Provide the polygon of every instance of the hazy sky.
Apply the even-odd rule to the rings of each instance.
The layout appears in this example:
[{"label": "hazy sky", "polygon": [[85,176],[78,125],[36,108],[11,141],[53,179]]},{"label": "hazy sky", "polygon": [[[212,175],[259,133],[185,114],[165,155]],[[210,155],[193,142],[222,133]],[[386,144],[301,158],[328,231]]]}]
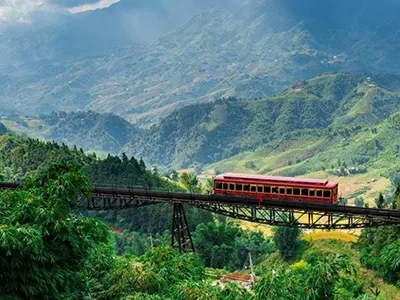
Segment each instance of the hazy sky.
[{"label": "hazy sky", "polygon": [[[51,12],[68,10],[71,13],[75,13],[107,7],[114,3],[119,2],[119,0],[97,0],[97,2],[84,0],[71,1],[49,0],[0,0],[0,22],[12,24],[15,23],[30,23],[30,13],[37,11],[47,11]],[[72,4],[71,6],[66,5],[68,2]]]}]

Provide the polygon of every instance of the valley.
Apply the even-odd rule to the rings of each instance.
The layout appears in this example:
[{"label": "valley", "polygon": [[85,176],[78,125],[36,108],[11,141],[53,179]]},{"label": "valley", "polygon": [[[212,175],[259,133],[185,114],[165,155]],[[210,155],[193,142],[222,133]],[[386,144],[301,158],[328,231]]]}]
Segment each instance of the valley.
[{"label": "valley", "polygon": [[371,205],[378,192],[391,191],[391,183],[398,183],[400,166],[397,159],[400,151],[398,141],[400,98],[400,80],[395,75],[355,75],[347,73],[332,73],[322,75],[307,81],[301,81],[274,96],[256,100],[242,100],[231,98],[221,99],[211,103],[188,106],[177,110],[149,129],[140,128],[115,115],[92,112],[54,113],[37,118],[29,117],[3,117],[2,121],[10,130],[33,137],[77,146],[88,152],[93,151],[104,158],[108,153],[115,154],[124,152],[135,157],[142,157],[148,163],[162,170],[195,167],[198,171],[211,169],[215,172],[235,172],[295,176],[326,177],[341,182],[343,196],[352,201],[361,196]]},{"label": "valley", "polygon": [[[400,300],[400,228],[398,224],[400,201],[400,2],[395,0],[342,0],[330,1],[310,0],[100,0],[26,0],[0,2],[0,214],[0,299],[69,299],[140,300],[149,299],[205,300],[228,299],[260,300],[271,299]],[[339,187],[313,180],[294,187],[292,179],[278,183],[270,178],[263,182],[247,179],[220,179],[214,186],[213,177],[228,172],[325,179],[339,183]],[[245,196],[241,198],[228,197],[226,193]]]}]

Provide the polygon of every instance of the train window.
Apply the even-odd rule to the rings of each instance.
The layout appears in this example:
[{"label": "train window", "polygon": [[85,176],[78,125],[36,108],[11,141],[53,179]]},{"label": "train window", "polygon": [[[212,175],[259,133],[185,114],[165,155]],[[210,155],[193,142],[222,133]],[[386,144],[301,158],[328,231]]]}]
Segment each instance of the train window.
[{"label": "train window", "polygon": [[272,193],[273,193],[277,194],[278,192],[278,187],[272,187]]},{"label": "train window", "polygon": [[227,183],[223,183],[223,189],[226,190],[228,189],[228,184]]},{"label": "train window", "polygon": [[323,193],[323,197],[328,198],[330,198],[331,193],[330,190],[324,190]]},{"label": "train window", "polygon": [[315,190],[309,190],[309,196],[314,197],[315,197]]},{"label": "train window", "polygon": [[264,193],[271,193],[271,187],[269,186],[264,186]]},{"label": "train window", "polygon": [[279,189],[279,194],[285,194],[285,188],[281,187]]},{"label": "train window", "polygon": [[220,182],[216,182],[215,185],[215,189],[217,189],[221,190],[222,188],[222,183]]},{"label": "train window", "polygon": [[293,190],[293,194],[296,195],[300,195],[300,189],[298,188],[294,188]]},{"label": "train window", "polygon": [[246,184],[244,185],[243,186],[243,191],[250,191],[250,185]]},{"label": "train window", "polygon": [[251,185],[251,192],[256,192],[257,186],[253,185]]},{"label": "train window", "polygon": [[316,193],[317,198],[318,197],[322,197],[322,190],[317,190]]},{"label": "train window", "polygon": [[236,184],[236,190],[238,191],[242,191],[243,187],[242,184]]},{"label": "train window", "polygon": [[287,188],[286,191],[287,196],[288,195],[292,195],[293,191],[292,188]]},{"label": "train window", "polygon": [[263,191],[263,186],[257,186],[257,191],[258,193],[262,193]]},{"label": "train window", "polygon": [[308,189],[302,189],[301,191],[301,195],[304,196],[308,196]]},{"label": "train window", "polygon": [[230,183],[229,186],[229,190],[235,190],[235,184]]}]

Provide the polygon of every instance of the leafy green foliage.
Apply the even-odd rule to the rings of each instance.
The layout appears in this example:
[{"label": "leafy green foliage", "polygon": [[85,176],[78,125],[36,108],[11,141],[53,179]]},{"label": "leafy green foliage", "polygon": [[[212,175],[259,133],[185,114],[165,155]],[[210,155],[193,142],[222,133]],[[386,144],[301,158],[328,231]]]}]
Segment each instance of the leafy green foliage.
[{"label": "leafy green foliage", "polygon": [[394,194],[393,200],[392,205],[393,203],[393,209],[399,209],[400,207],[400,183],[398,183],[396,190]]},{"label": "leafy green foliage", "polygon": [[60,146],[56,143],[52,142],[39,142],[38,140],[30,139],[26,139],[12,134],[0,136],[0,157],[4,168],[8,170],[6,177],[7,180],[23,179],[29,171],[35,170],[44,167],[50,163],[65,160],[81,165],[94,159],[92,156],[84,157],[83,154],[77,151],[72,151],[64,144]]},{"label": "leafy green foliage", "polygon": [[110,296],[117,299],[138,292],[150,294],[160,293],[163,294],[168,294],[172,286],[182,281],[188,280],[193,281],[197,281],[202,279],[204,275],[204,269],[196,255],[190,254],[180,254],[172,248],[164,246],[153,249],[147,252],[141,257],[137,259],[119,257],[117,266],[111,275],[111,279],[113,283]]},{"label": "leafy green foliage", "polygon": [[[84,165],[90,181],[93,184],[113,186],[123,186],[132,188],[136,186],[174,191],[184,191],[176,183],[163,179],[158,175],[148,171],[143,160],[137,160],[133,157],[129,158],[124,154],[119,157],[110,155],[102,160],[91,154],[87,155],[75,148],[70,149],[65,145],[60,146],[53,142],[41,142],[31,139],[24,139],[15,135],[5,135],[0,137],[0,171],[4,174],[5,180],[23,179],[29,171],[44,167],[54,161],[67,160],[80,165]],[[172,208],[167,204],[155,206],[117,212],[115,211],[100,213],[88,213],[88,215],[99,217],[112,227],[133,231],[139,231],[143,233],[161,233],[172,228],[171,218]],[[192,231],[200,222],[212,220],[211,213],[189,206],[186,210]]]},{"label": "leafy green foliage", "polygon": [[202,192],[199,190],[198,183],[197,174],[191,173],[183,172],[180,177],[181,184],[182,183],[185,187],[186,189],[193,193],[197,193]]},{"label": "leafy green foliage", "polygon": [[114,232],[116,243],[116,248],[119,255],[123,254],[131,256],[140,256],[150,249],[158,246],[167,244],[170,242],[171,236],[169,231],[165,231],[165,232],[161,234],[157,233],[155,235],[132,231],[134,232],[123,231],[122,233]]},{"label": "leafy green foliage", "polygon": [[243,268],[248,261],[248,254],[250,251],[255,263],[259,262],[263,255],[265,255],[273,251],[273,247],[272,243],[264,238],[261,233],[253,232],[247,233],[236,226],[230,221],[214,221],[198,225],[193,235],[193,240],[196,251],[203,261],[206,266],[216,268],[239,269]]},{"label": "leafy green foliage", "polygon": [[82,171],[76,164],[59,162],[29,177],[21,189],[13,192],[1,192],[0,197],[1,212],[0,217],[0,234],[2,238],[0,244],[0,296],[15,295],[25,298],[58,299],[68,298],[82,298],[90,293],[95,294],[98,287],[112,265],[112,249],[110,241],[110,234],[105,225],[98,220],[72,216],[69,211],[76,206],[76,193],[87,193],[90,188],[87,178]]},{"label": "leafy green foliage", "polygon": [[362,294],[362,290],[350,287],[350,291],[346,290],[342,284],[348,280],[346,276],[354,273],[354,268],[351,263],[349,257],[332,254],[332,255],[317,260],[312,264],[302,261],[290,266],[282,266],[276,269],[270,270],[257,281],[254,288],[255,292],[255,299],[332,299],[339,288],[341,289],[340,293],[347,292],[356,297]]},{"label": "leafy green foliage", "polygon": [[359,239],[358,245],[361,256],[360,257],[360,261],[365,265],[375,270],[388,281],[394,283],[400,283],[400,252],[397,250],[400,242],[400,227],[396,226],[386,226],[384,227],[365,229],[363,230]]},{"label": "leafy green foliage", "polygon": [[278,227],[274,229],[274,241],[276,246],[279,251],[280,255],[286,260],[293,259],[296,255],[300,245],[299,237],[301,233],[301,229],[294,227],[295,228],[287,227]]}]

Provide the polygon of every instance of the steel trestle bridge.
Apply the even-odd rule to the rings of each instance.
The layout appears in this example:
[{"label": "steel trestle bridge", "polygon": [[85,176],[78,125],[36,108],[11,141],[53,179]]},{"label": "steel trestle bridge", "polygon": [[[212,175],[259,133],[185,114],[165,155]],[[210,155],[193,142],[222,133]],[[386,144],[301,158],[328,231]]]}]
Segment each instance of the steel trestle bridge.
[{"label": "steel trestle bridge", "polygon": [[[97,211],[126,209],[164,203],[169,203],[174,205],[173,215],[172,244],[181,251],[193,251],[193,245],[184,211],[183,204],[187,204],[219,214],[234,218],[263,224],[306,228],[329,229],[348,229],[400,224],[400,210],[392,210],[314,203],[299,201],[264,198],[263,203],[258,203],[257,199],[214,195],[195,194],[189,193],[165,191],[140,187],[127,188],[117,187],[95,186],[90,196],[78,196],[78,209]],[[19,184],[0,182],[0,189],[16,189]]]}]

